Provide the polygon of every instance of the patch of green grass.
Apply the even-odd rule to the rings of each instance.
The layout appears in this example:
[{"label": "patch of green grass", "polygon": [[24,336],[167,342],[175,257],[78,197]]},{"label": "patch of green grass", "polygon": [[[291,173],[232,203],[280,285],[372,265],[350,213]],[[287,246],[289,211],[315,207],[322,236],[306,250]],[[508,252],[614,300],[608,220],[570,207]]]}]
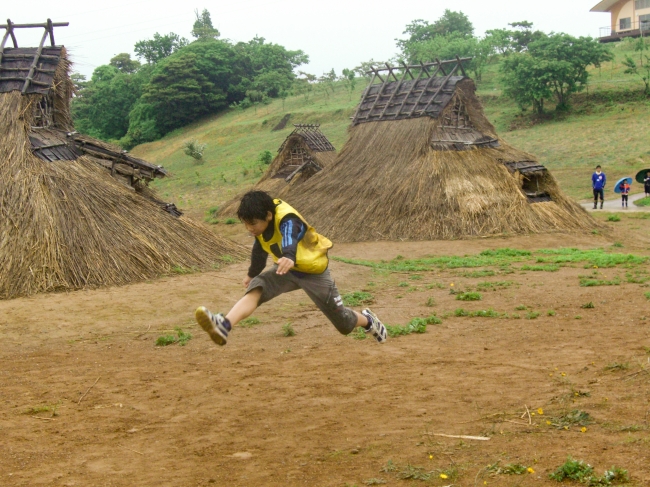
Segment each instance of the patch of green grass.
[{"label": "patch of green grass", "polygon": [[620,285],[620,278],[616,277],[615,279],[611,280],[594,279],[584,278],[580,278],[579,285],[582,287],[610,286],[615,286]]},{"label": "patch of green grass", "polygon": [[186,267],[178,265],[171,267],[170,272],[174,274],[182,275],[191,274],[195,273],[199,271],[199,269],[194,267]]},{"label": "patch of green grass", "polygon": [[586,426],[592,423],[593,419],[590,414],[584,411],[578,410],[573,410],[565,414],[557,417],[555,417],[550,419],[552,425],[559,429],[568,429],[572,426]]},{"label": "patch of green grass", "polygon": [[524,265],[520,267],[520,270],[525,271],[557,272],[560,268],[560,266],[555,264],[548,264],[546,265]]},{"label": "patch of green grass", "polygon": [[594,303],[590,301],[590,302],[581,305],[582,310],[583,309],[591,309],[595,308],[595,307]]},{"label": "patch of green grass", "polygon": [[218,217],[217,219],[219,208],[220,207],[214,206],[208,209],[205,214],[204,221],[209,224],[218,224],[219,222]]},{"label": "patch of green grass", "polygon": [[191,334],[184,331],[179,327],[175,327],[175,331],[177,332],[177,343],[182,346],[186,345],[188,341],[192,339],[192,335]]},{"label": "patch of green grass", "polygon": [[509,287],[515,283],[511,281],[495,281],[493,282],[481,282],[476,285],[477,289],[482,290],[495,290],[504,289]]},{"label": "patch of green grass", "polygon": [[428,307],[434,307],[436,304],[436,302],[434,298],[433,297],[429,297],[426,302],[425,305]]},{"label": "patch of green grass", "polygon": [[555,471],[549,474],[549,478],[556,481],[561,482],[568,480],[586,483],[593,473],[593,467],[581,460],[575,460],[569,456],[564,464],[560,465]]},{"label": "patch of green grass", "polygon": [[490,277],[496,275],[496,272],[492,270],[484,269],[483,270],[464,272],[460,273],[459,275],[463,277],[474,278]]},{"label": "patch of green grass", "polygon": [[423,278],[423,276],[421,275],[417,275],[417,274],[415,275],[410,275],[409,278],[411,280],[422,280]]},{"label": "patch of green grass", "polygon": [[176,343],[176,337],[173,335],[162,335],[157,338],[156,343],[155,341],[156,346],[167,346]]},{"label": "patch of green grass", "polygon": [[282,326],[282,332],[284,337],[292,337],[296,335],[296,333],[291,323],[290,322],[286,323]]},{"label": "patch of green grass", "polygon": [[378,485],[385,484],[388,482],[387,481],[381,478],[371,478],[364,481],[365,484],[369,486],[374,485]]},{"label": "patch of green grass", "polygon": [[499,318],[501,315],[496,311],[492,309],[484,310],[471,311],[460,308],[454,311],[454,316],[459,317],[478,317],[495,318]]},{"label": "patch of green grass", "polygon": [[252,327],[261,323],[261,322],[258,318],[254,317],[249,317],[242,320],[238,323],[238,326],[244,328],[248,328]]},{"label": "patch of green grass", "polygon": [[42,413],[50,413],[50,417],[58,416],[57,410],[60,404],[58,403],[53,405],[46,405],[31,407],[23,411],[22,414],[29,415],[36,415]]},{"label": "patch of green grass", "polygon": [[400,282],[399,284],[398,282],[398,287],[408,287],[410,286],[409,283],[405,282]]},{"label": "patch of green grass", "polygon": [[524,305],[519,305],[514,308],[514,309],[518,311],[523,311],[528,309],[528,306]]},{"label": "patch of green grass", "polygon": [[224,223],[228,225],[236,224],[240,221],[235,218],[227,218]]},{"label": "patch of green grass", "polygon": [[367,334],[365,332],[361,327],[357,327],[350,335],[353,339],[358,340],[364,340],[367,338]]},{"label": "patch of green grass", "polygon": [[392,473],[396,472],[400,469],[399,468],[392,460],[388,460],[387,464],[383,467],[382,467],[381,471],[387,473]]},{"label": "patch of green grass", "polygon": [[554,316],[556,315],[556,311],[554,310],[548,310],[547,313],[548,316]]},{"label": "patch of green grass", "polygon": [[612,222],[620,222],[621,220],[620,216],[617,214],[611,214],[607,216],[607,221]]},{"label": "patch of green grass", "polygon": [[541,313],[539,312],[531,311],[527,313],[526,312],[525,318],[530,320],[535,319],[539,317]]},{"label": "patch of green grass", "polygon": [[364,305],[368,305],[374,303],[374,297],[371,293],[367,292],[359,291],[354,291],[354,292],[343,294],[342,298],[343,302],[346,307],[359,307]]},{"label": "patch of green grass", "polygon": [[646,197],[633,201],[634,205],[642,207],[646,207],[650,206],[650,197]]},{"label": "patch of green grass", "polygon": [[582,318],[582,316],[581,315],[578,315],[574,316],[574,319],[579,320],[583,319]]},{"label": "patch of green grass", "polygon": [[168,346],[177,343],[182,346],[186,345],[189,340],[192,339],[192,334],[183,331],[181,327],[175,327],[176,336],[170,334],[166,335],[159,336],[156,341],[156,346]]},{"label": "patch of green grass", "polygon": [[620,242],[614,242],[612,245],[612,247],[617,248],[622,248],[623,246],[624,245]]},{"label": "patch of green grass", "polygon": [[456,295],[456,300],[467,301],[478,301],[482,299],[482,295],[480,293],[476,292],[462,292]]},{"label": "patch of green grass", "polygon": [[394,337],[412,334],[413,333],[421,334],[426,332],[427,325],[436,324],[434,325],[441,324],[442,320],[434,315],[432,315],[426,318],[414,318],[406,325],[385,325],[389,337]]},{"label": "patch of green grass", "polygon": [[646,299],[650,300],[650,292],[646,292],[645,294],[644,292],[644,296],[646,297]]},{"label": "patch of green grass", "polygon": [[435,283],[431,283],[426,286],[427,289],[434,289],[432,288],[444,289],[446,286],[444,284],[437,282],[433,282]]}]

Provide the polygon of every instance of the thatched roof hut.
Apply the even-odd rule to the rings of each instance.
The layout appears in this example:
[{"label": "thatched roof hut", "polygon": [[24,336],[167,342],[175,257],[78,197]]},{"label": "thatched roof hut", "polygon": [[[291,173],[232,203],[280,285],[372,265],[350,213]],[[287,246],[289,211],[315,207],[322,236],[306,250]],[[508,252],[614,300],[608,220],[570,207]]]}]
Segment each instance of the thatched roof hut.
[{"label": "thatched roof hut", "polygon": [[465,76],[461,59],[418,65],[374,71],[373,80],[364,93],[349,130],[349,138],[332,165],[314,176],[301,187],[300,193],[287,199],[323,234],[334,240],[344,241],[456,239],[477,236],[592,230],[597,224],[578,204],[563,195],[551,174],[531,155],[512,147],[498,137],[493,126],[486,118],[476,94],[473,81]]},{"label": "thatched roof hut", "polygon": [[[68,108],[74,87],[68,75],[70,64],[63,46],[43,46],[47,34],[38,48],[5,47],[10,32],[22,26],[9,24],[0,49],[0,300],[40,292],[122,284],[155,277],[177,268],[206,268],[244,256],[243,248],[182,216],[174,206],[157,200],[146,184],[153,178],[166,176],[164,169],[128,155],[116,147],[74,132]],[[40,25],[51,35],[52,23]]]},{"label": "thatched roof hut", "polygon": [[[331,165],[336,157],[336,149],[322,132],[319,124],[294,124],[294,129],[287,137],[279,148],[277,154],[260,180],[254,187],[254,189],[266,191],[274,197],[291,199],[300,191],[303,184],[317,173]],[[237,211],[241,194],[225,204],[219,213],[223,215],[232,215]]]}]

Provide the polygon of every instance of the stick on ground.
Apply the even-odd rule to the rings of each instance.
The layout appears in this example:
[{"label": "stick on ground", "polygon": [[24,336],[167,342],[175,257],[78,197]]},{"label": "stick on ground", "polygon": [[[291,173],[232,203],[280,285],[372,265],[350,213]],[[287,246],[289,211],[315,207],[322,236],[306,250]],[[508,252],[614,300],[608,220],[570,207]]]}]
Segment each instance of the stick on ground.
[{"label": "stick on ground", "polygon": [[98,381],[101,377],[101,376],[96,379],[96,380],[80,398],[78,402],[79,405],[81,401],[86,395],[87,395],[90,390]]}]

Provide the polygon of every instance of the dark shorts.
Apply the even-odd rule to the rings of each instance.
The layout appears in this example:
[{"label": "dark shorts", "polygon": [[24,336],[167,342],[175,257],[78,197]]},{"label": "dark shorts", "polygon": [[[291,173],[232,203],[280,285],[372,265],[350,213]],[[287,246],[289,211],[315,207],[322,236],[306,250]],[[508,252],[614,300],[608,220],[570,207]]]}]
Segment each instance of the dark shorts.
[{"label": "dark shorts", "polygon": [[328,269],[321,274],[303,274],[297,275],[291,272],[281,276],[276,273],[277,267],[276,265],[252,279],[247,288],[246,293],[258,288],[262,288],[262,294],[258,304],[260,305],[282,294],[302,289],[308,296],[325,315],[341,334],[347,335],[353,331],[357,323],[357,316],[352,310],[343,306],[342,299]]},{"label": "dark shorts", "polygon": [[604,201],[604,189],[593,189],[594,199],[596,201],[597,201],[599,196],[601,201]]}]

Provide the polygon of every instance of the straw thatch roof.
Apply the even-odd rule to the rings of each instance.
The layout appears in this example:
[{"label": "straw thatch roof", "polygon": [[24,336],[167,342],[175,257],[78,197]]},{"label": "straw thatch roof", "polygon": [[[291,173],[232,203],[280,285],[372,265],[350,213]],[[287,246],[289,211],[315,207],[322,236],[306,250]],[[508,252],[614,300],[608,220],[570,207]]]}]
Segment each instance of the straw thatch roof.
[{"label": "straw thatch roof", "polygon": [[[494,128],[484,116],[473,81],[464,76],[455,76],[462,66],[460,60],[457,67],[448,66],[444,73],[431,81],[420,73],[406,81],[407,73],[394,81],[387,75],[381,84],[371,86],[365,91],[349,132],[349,138],[332,165],[314,176],[301,187],[301,192],[287,199],[323,234],[334,240],[343,241],[455,239],[476,236],[591,230],[598,225],[577,203],[564,196],[551,174],[531,155],[512,147],[497,136]],[[424,66],[435,73],[436,62]]]},{"label": "straw thatch roof", "polygon": [[[322,132],[317,124],[294,124],[294,129],[287,137],[278,149],[278,153],[263,176],[254,187],[254,189],[265,191],[278,198],[291,198],[300,191],[303,184],[313,176],[332,164],[336,156],[336,149]],[[238,195],[224,205],[220,212],[221,215],[231,215],[236,213],[241,195]]]},{"label": "straw thatch roof", "polygon": [[12,56],[16,48],[2,49],[0,60],[0,300],[42,292],[121,284],[152,278],[179,268],[207,268],[241,258],[245,255],[244,249],[235,243],[217,236],[203,226],[183,217],[171,206],[159,201],[146,184],[152,178],[165,176],[164,169],[132,157],[111,145],[74,133],[69,113],[69,103],[73,87],[68,74],[69,64],[64,47],[48,51],[46,74],[50,77],[23,91],[25,83],[10,84],[25,72],[18,70],[6,71],[9,62],[45,66],[34,61],[37,52],[20,57]]}]

